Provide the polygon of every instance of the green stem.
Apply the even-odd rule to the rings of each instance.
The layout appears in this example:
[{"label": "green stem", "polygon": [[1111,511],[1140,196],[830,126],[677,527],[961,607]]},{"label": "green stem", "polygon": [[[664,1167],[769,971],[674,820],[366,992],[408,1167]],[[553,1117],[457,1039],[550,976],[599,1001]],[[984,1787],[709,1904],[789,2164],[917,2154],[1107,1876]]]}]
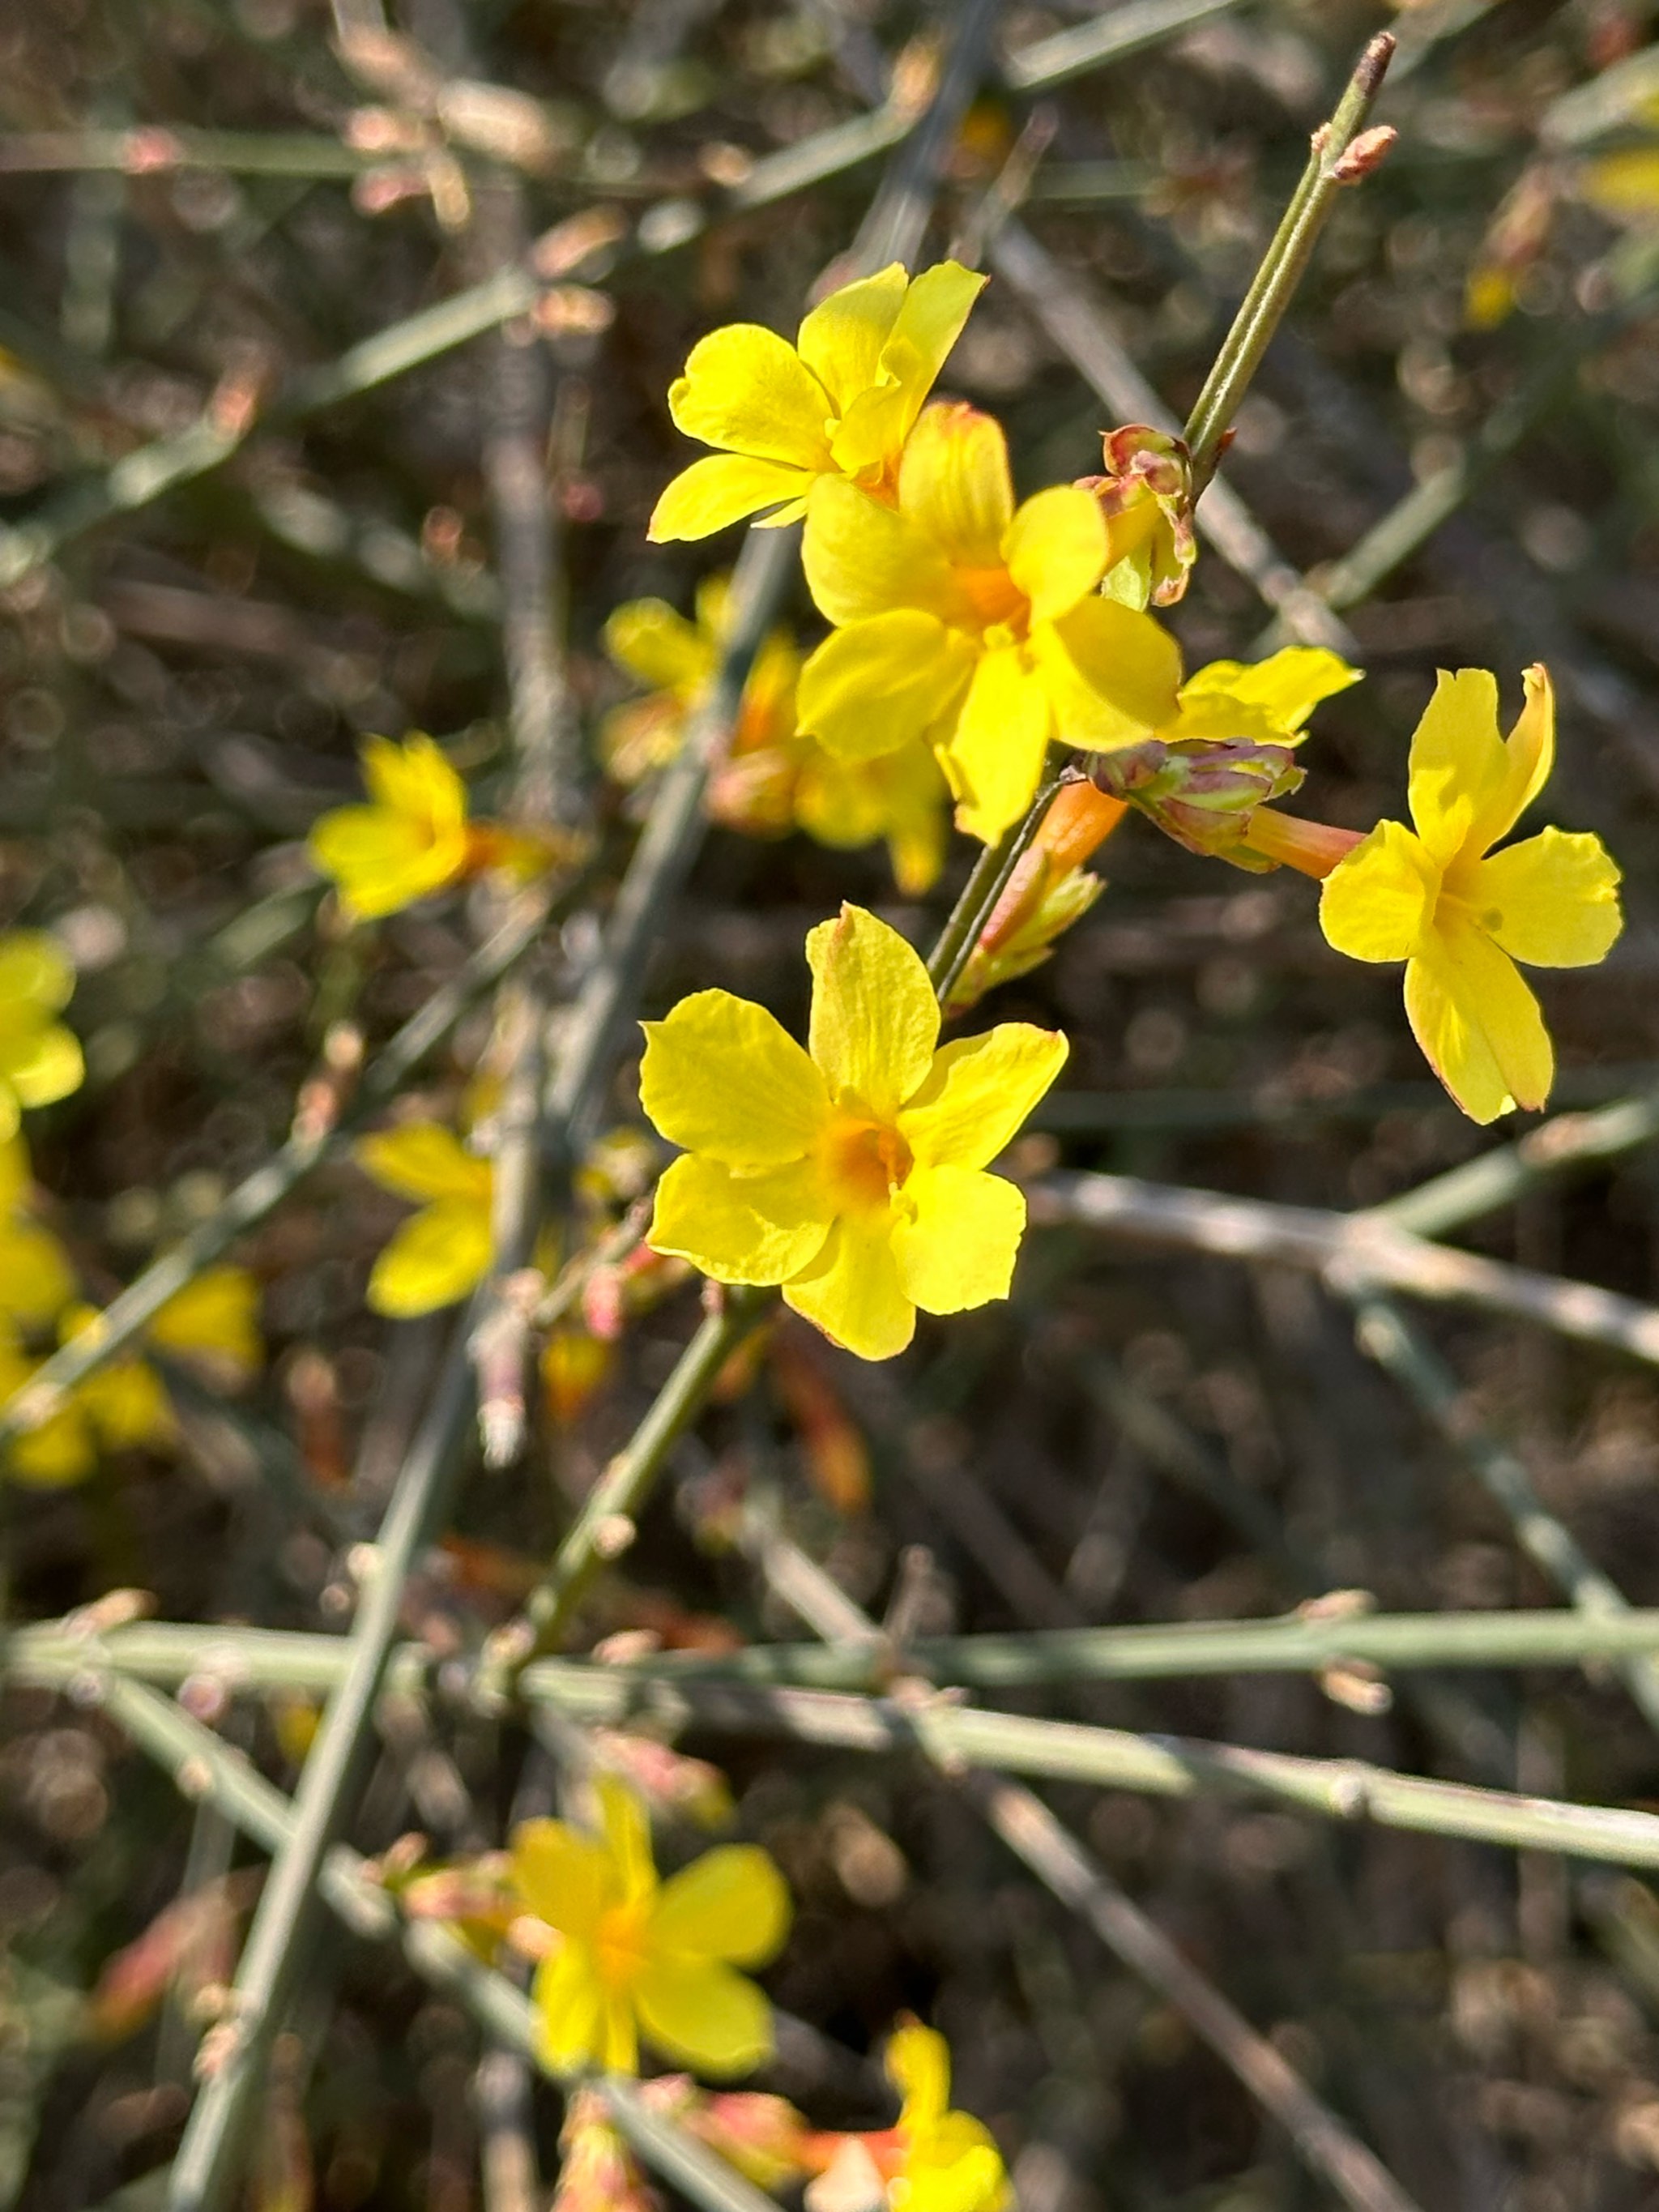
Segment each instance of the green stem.
[{"label": "green stem", "polygon": [[1385,32],[1373,39],[1364,52],[1335,112],[1315,136],[1312,154],[1189,416],[1184,437],[1191,451],[1194,495],[1201,491],[1212,475],[1233,418],[1306,268],[1313,249],[1345,179],[1338,167],[1369,116],[1395,49],[1395,40]]},{"label": "green stem", "polygon": [[1046,778],[1021,821],[1012,826],[994,845],[987,846],[979,856],[927,961],[927,972],[941,1006],[945,1006],[1017,865],[1034,841],[1061,779],[1057,775]]}]

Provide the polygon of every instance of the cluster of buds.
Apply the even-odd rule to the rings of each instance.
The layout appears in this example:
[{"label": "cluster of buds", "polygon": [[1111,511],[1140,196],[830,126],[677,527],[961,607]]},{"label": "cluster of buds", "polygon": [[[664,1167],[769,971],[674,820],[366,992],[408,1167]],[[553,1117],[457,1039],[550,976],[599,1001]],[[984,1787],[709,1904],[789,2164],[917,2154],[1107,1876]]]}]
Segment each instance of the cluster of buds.
[{"label": "cluster of buds", "polygon": [[1276,864],[1245,845],[1256,809],[1297,791],[1306,775],[1288,747],[1242,739],[1152,740],[1098,757],[1093,771],[1095,783],[1105,794],[1139,811],[1179,845],[1197,854],[1218,856],[1253,872],[1263,872]]},{"label": "cluster of buds", "polygon": [[1197,550],[1193,517],[1194,497],[1189,452],[1182,439],[1142,424],[1128,424],[1103,434],[1103,473],[1078,480],[1097,497],[1109,529],[1109,587],[1120,598],[1111,573],[1127,562],[1139,605],[1172,605],[1183,597]]},{"label": "cluster of buds", "polygon": [[1077,775],[1060,783],[1030,848],[1017,864],[947,999],[946,1013],[953,1017],[973,1006],[994,987],[1029,972],[1048,958],[1056,940],[1090,909],[1104,888],[1104,881],[1083,865],[1124,817],[1126,805]]}]

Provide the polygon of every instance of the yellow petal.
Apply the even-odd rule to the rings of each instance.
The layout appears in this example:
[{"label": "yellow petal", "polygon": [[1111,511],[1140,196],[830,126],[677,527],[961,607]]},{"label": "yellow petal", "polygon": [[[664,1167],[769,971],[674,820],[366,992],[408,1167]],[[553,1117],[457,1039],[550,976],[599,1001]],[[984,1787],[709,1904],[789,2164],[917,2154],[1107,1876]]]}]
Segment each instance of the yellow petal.
[{"label": "yellow petal", "polygon": [[921,1085],[931,1066],[940,1021],[939,1006],[922,959],[898,933],[859,906],[844,902],[838,918],[816,926],[808,934],[805,951],[814,980],[809,1037],[811,1054],[835,1098],[848,1091],[877,1121],[890,1124],[904,1102]]},{"label": "yellow petal", "polygon": [[879,1219],[874,1225],[844,1218],[837,1222],[817,1260],[782,1289],[783,1302],[835,1341],[865,1359],[884,1360],[904,1350],[914,1336],[915,1308],[902,1287],[886,1224]]},{"label": "yellow petal", "polygon": [[384,738],[368,739],[362,755],[366,785],[380,803],[431,824],[438,834],[460,828],[467,816],[467,795],[464,781],[441,747],[431,738],[417,733],[407,738],[400,748]]},{"label": "yellow petal", "polygon": [[1533,1110],[1545,1104],[1553,1079],[1553,1052],[1537,1002],[1509,956],[1472,927],[1455,925],[1436,932],[1407,968],[1406,1008],[1413,1033],[1431,1065],[1463,1111],[1479,1123],[1487,1123],[1518,1105]]},{"label": "yellow petal", "polygon": [[9,1140],[15,1136],[21,1124],[20,1103],[16,1094],[4,1077],[0,1073],[0,1139]]},{"label": "yellow petal", "polygon": [[543,1818],[526,1821],[515,1828],[511,1838],[510,1877],[526,1909],[576,1942],[590,1942],[597,1933],[602,1913],[617,1899],[617,1884],[609,1856],[601,1843],[561,1820]]},{"label": "yellow petal", "polygon": [[1046,681],[1022,647],[1008,647],[982,654],[946,750],[945,766],[959,799],[957,824],[967,834],[991,844],[1024,814],[1038,787],[1054,725]]},{"label": "yellow petal", "polygon": [[0,1213],[9,1213],[24,1205],[33,1186],[33,1173],[27,1148],[21,1137],[15,1133],[0,1139]]},{"label": "yellow petal", "polygon": [[716,652],[714,638],[690,623],[661,599],[648,598],[620,605],[607,619],[601,635],[611,659],[645,684],[683,696],[692,695],[707,681],[714,667]]},{"label": "yellow petal", "polygon": [[1596,836],[1547,828],[1539,836],[1483,859],[1472,872],[1465,897],[1477,923],[1510,957],[1534,965],[1566,968],[1595,964],[1605,957],[1623,928],[1617,890],[1621,872]]},{"label": "yellow petal", "polygon": [[1000,1153],[1059,1074],[1069,1052],[1066,1036],[1024,1024],[1002,1024],[983,1036],[951,1042],[936,1054],[927,1080],[898,1115],[897,1126],[919,1166],[950,1165],[982,1170]]},{"label": "yellow petal", "polygon": [[494,1247],[489,1205],[475,1200],[446,1200],[434,1202],[404,1223],[377,1257],[370,1276],[366,1299],[372,1310],[392,1318],[411,1318],[439,1309],[467,1296],[488,1274]]},{"label": "yellow petal", "polygon": [[1176,640],[1150,615],[1106,599],[1086,598],[1056,621],[1035,627],[1030,640],[1052,702],[1057,734],[1062,742],[1087,749],[1109,750],[1140,741],[1174,717],[1182,668]]},{"label": "yellow petal", "polygon": [[0,1220],[0,1315],[10,1316],[31,1329],[53,1322],[75,1294],[76,1284],[68,1258],[58,1241],[44,1227],[25,1219]]},{"label": "yellow petal", "polygon": [[725,1965],[713,1961],[689,1961],[669,1956],[649,1956],[641,1963],[631,1990],[644,2033],[657,2050],[702,2074],[727,2079],[750,2071],[771,2055],[774,2046],[771,2008],[759,1987]]},{"label": "yellow petal", "polygon": [[0,1036],[0,1076],[24,1107],[37,1108],[57,1102],[77,1090],[84,1079],[84,1062],[80,1042],[66,1027],[55,1024],[12,1038]]},{"label": "yellow petal", "polygon": [[1441,872],[1421,841],[1401,823],[1384,820],[1341,860],[1322,882],[1320,908],[1321,927],[1332,947],[1351,957],[1372,962],[1405,959],[1418,950],[1432,923],[1440,889]]},{"label": "yellow petal", "polygon": [[1485,805],[1478,809],[1471,827],[1469,842],[1475,851],[1483,852],[1508,833],[1547,781],[1553,765],[1555,744],[1554,693],[1546,668],[1535,664],[1523,672],[1524,707],[1504,744],[1504,769],[1499,786]]},{"label": "yellow petal", "polygon": [[881,351],[898,316],[909,283],[903,264],[896,262],[872,276],[842,287],[810,312],[799,325],[796,346],[801,359],[823,386],[838,415],[878,378]]},{"label": "yellow petal", "polygon": [[889,2039],[884,2058],[884,2070],[901,2098],[902,2107],[902,2124],[908,2131],[927,2128],[943,2118],[948,2107],[951,2072],[949,2047],[945,2038],[933,2030],[915,2023],[898,2029]]},{"label": "yellow petal", "polygon": [[538,1966],[532,1992],[537,2016],[537,2042],[542,2060],[553,2072],[563,2074],[602,2060],[605,1995],[592,1951],[584,1944],[567,1943]]},{"label": "yellow petal", "polygon": [[662,1884],[649,1923],[647,1942],[669,1951],[750,1966],[764,1964],[782,1947],[791,1920],[789,1893],[776,1863],[767,1851],[753,1845],[726,1845],[708,1852]]},{"label": "yellow petal", "polygon": [[429,824],[385,808],[353,806],[332,811],[320,818],[311,831],[307,848],[313,866],[337,883],[343,905],[360,920],[378,919],[447,886],[462,872],[468,859],[465,826],[456,825],[435,833]]},{"label": "yellow petal", "polygon": [[924,410],[904,448],[899,472],[899,503],[902,513],[935,541],[955,565],[971,569],[994,570],[1003,567],[1002,541],[1015,513],[1006,438],[996,418],[963,404],[938,403]]},{"label": "yellow petal", "polygon": [[53,1013],[67,1004],[75,989],[76,970],[55,939],[44,932],[18,931],[0,935],[0,1024],[15,1003]]},{"label": "yellow petal", "polygon": [[1051,622],[1073,608],[1097,585],[1107,562],[1107,528],[1097,500],[1079,486],[1054,486],[1024,502],[1015,514],[1004,539],[1003,552],[1011,577],[1030,601],[1032,624]]},{"label": "yellow petal", "polygon": [[649,520],[647,535],[651,543],[701,539],[761,511],[799,500],[813,480],[811,474],[794,464],[720,453],[694,462],[669,482],[659,496]]},{"label": "yellow petal", "polygon": [[686,1259],[704,1274],[725,1283],[781,1284],[817,1257],[830,1231],[830,1210],[815,1164],[806,1160],[739,1177],[715,1158],[688,1153],[672,1164],[659,1182],[647,1242],[658,1253]]},{"label": "yellow petal", "polygon": [[1495,677],[1485,670],[1464,670],[1454,674],[1439,671],[1436,690],[1413,737],[1409,763],[1409,804],[1416,830],[1432,857],[1443,865],[1470,844],[1476,820],[1491,817],[1508,779],[1509,763],[1498,728],[1498,691]]},{"label": "yellow petal", "polygon": [[78,1386],[74,1395],[77,1407],[87,1416],[100,1442],[111,1450],[162,1446],[171,1442],[176,1431],[172,1408],[159,1376],[141,1360],[127,1358],[112,1362]]},{"label": "yellow petal", "polygon": [[866,761],[915,741],[959,697],[973,665],[973,648],[960,633],[950,630],[933,615],[913,609],[899,608],[837,629],[814,651],[802,669],[797,700],[798,728],[843,761]]},{"label": "yellow petal", "polygon": [[206,1355],[217,1368],[228,1369],[238,1379],[252,1376],[263,1364],[264,1346],[258,1326],[259,1290],[254,1277],[244,1267],[228,1264],[204,1271],[158,1310],[146,1331],[150,1340],[160,1347],[186,1357]]},{"label": "yellow petal", "polygon": [[647,1899],[658,1887],[647,1810],[641,1795],[617,1775],[601,1771],[594,1778],[593,1789],[599,1812],[605,1847],[625,1900]]},{"label": "yellow petal", "polygon": [[494,1184],[491,1163],[470,1152],[450,1128],[434,1121],[410,1122],[359,1139],[353,1151],[358,1164],[386,1190],[416,1201],[453,1199],[487,1204]]},{"label": "yellow petal", "polygon": [[922,1310],[937,1315],[960,1312],[1006,1297],[1027,1216],[1024,1193],[1006,1179],[968,1167],[917,1167],[904,1184],[902,1199],[909,1217],[896,1220],[891,1245],[905,1293]]},{"label": "yellow petal", "polygon": [[951,2112],[915,2147],[904,2166],[905,2212],[1009,2212],[1015,2201],[1007,2172],[994,2137],[982,2124],[964,2112]]},{"label": "yellow petal", "polygon": [[846,405],[831,444],[838,466],[852,473],[886,467],[900,453],[986,279],[951,261],[921,272],[911,283],[880,355],[876,385]]},{"label": "yellow petal", "polygon": [[1614,218],[1650,218],[1659,209],[1659,148],[1644,145],[1606,155],[1587,163],[1579,176],[1579,193],[1591,206]]},{"label": "yellow petal", "polygon": [[[1194,719],[1212,711],[1224,718],[1234,702],[1260,711],[1263,734],[1288,740],[1298,735],[1315,705],[1362,680],[1363,673],[1326,648],[1291,646],[1254,665],[1222,659],[1200,668],[1182,685],[1180,697],[1184,723],[1191,709]],[[1253,735],[1256,732],[1218,728],[1212,732],[1194,726],[1190,734]]]},{"label": "yellow petal", "polygon": [[732,325],[715,331],[697,343],[668,396],[670,415],[681,432],[703,443],[749,457],[787,463],[807,471],[831,467],[828,425],[836,410],[823,386],[789,343],[776,333],[758,325]]},{"label": "yellow petal", "polygon": [[79,1482],[92,1474],[97,1464],[97,1446],[83,1410],[73,1402],[43,1424],[15,1439],[6,1449],[5,1469],[14,1479],[31,1486],[56,1487]]},{"label": "yellow petal", "polygon": [[811,1146],[828,1111],[829,1099],[823,1076],[802,1048],[766,1009],[717,988],[696,994],[680,1001],[663,1021],[641,1024],[647,1042],[639,1079],[641,1105],[656,1128],[671,1142],[736,1169],[752,1171],[801,1159]]},{"label": "yellow petal", "polygon": [[972,625],[975,612],[941,549],[914,523],[840,477],[822,477],[812,488],[803,545],[803,565],[809,590],[820,612],[833,624],[848,624],[898,608],[917,609],[959,627]]}]

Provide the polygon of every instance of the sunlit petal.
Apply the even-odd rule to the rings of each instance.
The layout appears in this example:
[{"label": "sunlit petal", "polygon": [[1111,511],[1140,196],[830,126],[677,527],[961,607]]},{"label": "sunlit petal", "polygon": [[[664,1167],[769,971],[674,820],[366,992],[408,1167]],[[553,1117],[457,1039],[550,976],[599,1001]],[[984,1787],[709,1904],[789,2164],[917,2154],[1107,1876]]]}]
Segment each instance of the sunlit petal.
[{"label": "sunlit petal", "polygon": [[829,1234],[830,1212],[815,1164],[805,1161],[741,1176],[714,1158],[689,1153],[672,1163],[659,1181],[647,1242],[658,1253],[682,1257],[714,1279],[727,1283],[780,1284],[811,1263]]},{"label": "sunlit petal", "polygon": [[732,453],[816,471],[831,466],[827,428],[836,410],[822,384],[785,338],[762,325],[738,324],[719,328],[697,342],[668,395],[669,411],[677,427],[688,436]]},{"label": "sunlit petal", "polygon": [[641,2027],[652,2045],[668,2057],[705,2075],[727,2079],[750,2071],[771,2055],[774,2045],[771,2007],[758,1986],[726,1965],[712,1960],[684,1960],[667,1955],[653,1955],[641,1965],[633,1992]]},{"label": "sunlit petal", "polygon": [[902,1286],[886,1226],[844,1219],[837,1223],[817,1260],[783,1288],[784,1303],[844,1347],[867,1360],[884,1360],[904,1350],[914,1336],[915,1308]]},{"label": "sunlit petal", "polygon": [[894,1224],[892,1247],[904,1291],[922,1310],[937,1315],[963,1311],[1006,1296],[1027,1216],[1024,1193],[1006,1179],[975,1170],[949,1165],[916,1168],[903,1187],[903,1212]]},{"label": "sunlit petal", "polygon": [[1006,437],[994,417],[963,404],[939,403],[924,409],[906,445],[899,471],[899,501],[902,512],[939,545],[952,562],[970,569],[993,570],[1003,565],[1002,542],[1015,512]]},{"label": "sunlit petal", "polygon": [[1042,491],[1023,503],[1010,523],[1002,548],[1011,577],[1030,601],[1032,624],[1049,623],[1078,605],[1099,581],[1107,557],[1107,530],[1097,501],[1080,487],[1067,484]]},{"label": "sunlit petal", "polygon": [[849,1091],[878,1121],[890,1123],[901,1105],[918,1089],[928,1073],[940,1023],[939,1009],[922,960],[902,936],[862,908],[844,902],[838,918],[817,926],[808,935],[806,951],[814,981],[810,1026],[810,1054],[836,1095]]},{"label": "sunlit petal", "polygon": [[763,1965],[775,1955],[787,1937],[792,1915],[788,1892],[776,1864],[767,1851],[751,1845],[734,1844],[710,1850],[663,1883],[653,1911],[649,1933],[651,1942],[672,1952],[720,1960],[737,1966]]},{"label": "sunlit petal", "polygon": [[1048,687],[1026,649],[1013,645],[985,653],[978,662],[969,692],[948,743],[945,763],[958,799],[957,824],[964,832],[991,844],[1023,815],[1037,790],[1054,724]]},{"label": "sunlit petal", "polygon": [[962,692],[973,665],[972,647],[960,634],[948,629],[932,614],[902,607],[833,630],[802,668],[797,705],[799,728],[842,759],[864,762],[914,742],[950,708]]},{"label": "sunlit petal", "polygon": [[1401,823],[1384,820],[1340,861],[1322,881],[1320,907],[1321,928],[1334,948],[1349,957],[1370,962],[1403,960],[1419,950],[1433,922],[1442,873],[1421,841]]},{"label": "sunlit petal", "polygon": [[716,454],[696,461],[671,480],[659,496],[647,524],[647,536],[652,543],[701,539],[763,510],[799,500],[812,480],[811,473],[793,464],[732,454]]},{"label": "sunlit petal", "polygon": [[984,1169],[1000,1154],[1055,1079],[1068,1056],[1066,1036],[1024,1024],[1003,1024],[981,1036],[952,1041],[936,1054],[927,1080],[899,1114],[897,1124],[918,1164]]},{"label": "sunlit petal", "polygon": [[641,1024],[647,1040],[640,1078],[641,1104],[653,1124],[669,1141],[739,1170],[755,1170],[801,1159],[818,1133],[830,1103],[823,1075],[767,1009],[716,988],[697,993],[679,1002],[663,1021]]},{"label": "sunlit petal", "polygon": [[452,1304],[468,1295],[487,1276],[494,1248],[489,1204],[470,1200],[437,1200],[404,1223],[375,1260],[368,1286],[367,1301],[371,1310],[393,1318],[412,1318]]}]

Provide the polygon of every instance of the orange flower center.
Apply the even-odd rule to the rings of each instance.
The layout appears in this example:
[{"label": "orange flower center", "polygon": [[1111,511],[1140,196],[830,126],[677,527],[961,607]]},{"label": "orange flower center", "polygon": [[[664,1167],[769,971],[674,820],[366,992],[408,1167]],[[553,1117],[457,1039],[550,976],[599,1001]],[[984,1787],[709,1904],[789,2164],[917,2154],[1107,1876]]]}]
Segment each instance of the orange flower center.
[{"label": "orange flower center", "polygon": [[820,1143],[820,1160],[837,1212],[866,1213],[885,1208],[912,1171],[914,1162],[908,1146],[896,1129],[843,1112],[833,1118]]},{"label": "orange flower center", "polygon": [[594,1939],[595,1965],[599,1979],[609,1990],[618,1993],[630,1987],[647,1960],[647,1903],[635,1900],[612,1906],[601,1914]]},{"label": "orange flower center", "polygon": [[1010,634],[1007,641],[1023,641],[1030,632],[1030,601],[1018,587],[1006,567],[983,569],[957,568],[955,575],[983,629],[1000,629]]}]

